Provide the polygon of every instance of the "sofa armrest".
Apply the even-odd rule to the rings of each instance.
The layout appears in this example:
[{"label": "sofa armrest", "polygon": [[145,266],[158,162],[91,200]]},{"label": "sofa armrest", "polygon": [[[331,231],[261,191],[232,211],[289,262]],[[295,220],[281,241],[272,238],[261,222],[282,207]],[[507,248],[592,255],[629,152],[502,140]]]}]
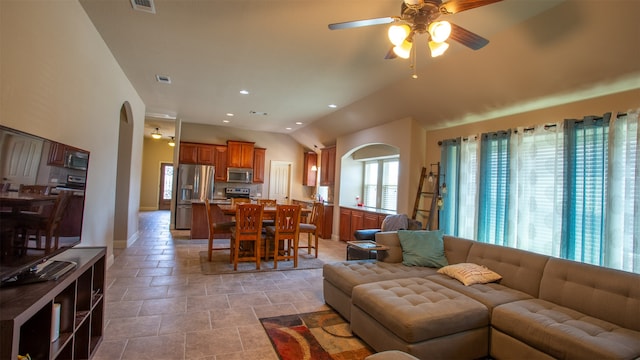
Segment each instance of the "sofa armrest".
[{"label": "sofa armrest", "polygon": [[361,230],[356,230],[354,233],[354,238],[361,241],[364,240],[368,240],[375,241],[375,235],[376,233],[382,231],[379,229],[359,229]]}]

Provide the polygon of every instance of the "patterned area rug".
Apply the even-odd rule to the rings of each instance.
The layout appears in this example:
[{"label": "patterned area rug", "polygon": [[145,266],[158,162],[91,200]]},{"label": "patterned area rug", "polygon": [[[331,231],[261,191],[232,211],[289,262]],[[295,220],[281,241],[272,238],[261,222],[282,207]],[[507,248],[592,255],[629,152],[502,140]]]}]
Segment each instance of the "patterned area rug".
[{"label": "patterned area rug", "polygon": [[203,251],[199,253],[200,259],[201,270],[203,274],[208,275],[229,273],[279,271],[309,269],[315,269],[322,268],[324,264],[322,260],[315,258],[313,254],[308,254],[306,249],[299,250],[298,263],[298,267],[294,269],[292,260],[286,261],[278,261],[278,269],[273,269],[273,260],[265,261],[261,261],[260,271],[256,269],[255,262],[239,262],[237,271],[233,271],[233,264],[229,262],[230,252],[227,250],[222,250],[214,251],[212,257],[212,261],[209,263],[207,251]]},{"label": "patterned area rug", "polygon": [[351,333],[349,325],[339,314],[332,310],[326,310],[318,312],[280,316],[260,319],[280,359],[285,360],[323,360],[328,359],[351,360],[361,360],[374,352],[363,342]]}]

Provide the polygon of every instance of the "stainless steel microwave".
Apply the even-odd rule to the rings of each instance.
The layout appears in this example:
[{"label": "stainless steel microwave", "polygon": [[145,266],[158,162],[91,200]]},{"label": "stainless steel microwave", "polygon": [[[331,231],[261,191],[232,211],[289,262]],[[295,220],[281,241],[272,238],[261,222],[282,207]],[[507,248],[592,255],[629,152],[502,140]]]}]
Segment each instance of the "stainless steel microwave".
[{"label": "stainless steel microwave", "polygon": [[227,182],[244,183],[253,183],[253,169],[249,168],[227,168]]},{"label": "stainless steel microwave", "polygon": [[68,168],[82,170],[87,170],[88,164],[88,160],[89,156],[86,152],[67,150],[65,153],[64,161],[64,166]]}]

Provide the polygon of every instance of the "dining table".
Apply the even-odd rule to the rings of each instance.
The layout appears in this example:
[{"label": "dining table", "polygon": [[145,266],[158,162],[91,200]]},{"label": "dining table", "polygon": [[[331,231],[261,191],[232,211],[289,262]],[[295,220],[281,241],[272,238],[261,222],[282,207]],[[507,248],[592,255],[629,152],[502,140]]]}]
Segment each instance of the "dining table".
[{"label": "dining table", "polygon": [[[236,205],[224,204],[218,204],[217,206],[220,208],[224,215],[231,216],[235,216],[236,212]],[[263,209],[263,219],[275,219],[276,209],[278,209],[274,206],[265,206]],[[307,207],[302,206],[301,209],[301,218],[303,218],[310,214],[312,209]]]},{"label": "dining table", "polygon": [[30,209],[36,207],[54,204],[57,198],[57,195],[46,195],[29,193],[11,192],[0,192],[0,208],[5,209],[10,209],[10,212],[14,215],[19,214],[21,211]]}]

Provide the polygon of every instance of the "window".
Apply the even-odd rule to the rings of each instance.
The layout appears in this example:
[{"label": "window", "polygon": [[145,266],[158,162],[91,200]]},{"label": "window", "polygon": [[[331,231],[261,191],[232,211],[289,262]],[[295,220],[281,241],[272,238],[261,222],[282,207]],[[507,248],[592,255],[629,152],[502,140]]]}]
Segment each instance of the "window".
[{"label": "window", "polygon": [[485,242],[502,245],[506,245],[509,184],[509,142],[510,132],[499,132],[497,133],[483,134],[481,140],[479,201],[478,240]]},{"label": "window", "polygon": [[[638,143],[640,132],[638,125],[638,111],[612,117],[610,113],[600,117],[589,116],[583,119],[513,131],[483,134],[478,149],[480,153],[478,170],[474,166],[475,146],[465,147],[462,141],[460,148],[460,156],[456,156],[457,146],[453,141],[443,141],[442,158],[449,178],[458,178],[458,187],[451,187],[450,204],[458,207],[454,210],[440,213],[450,218],[440,222],[459,232],[458,236],[474,238],[480,241],[509,246],[587,263],[640,273],[640,191],[640,177]],[[478,203],[473,205],[474,183],[478,183]],[[477,220],[477,232],[470,231]],[[465,227],[461,219],[466,219],[468,223]]]},{"label": "window", "polygon": [[391,159],[365,161],[364,166],[363,201],[364,206],[396,211],[397,207],[397,195],[398,179],[399,161],[396,157]]}]

